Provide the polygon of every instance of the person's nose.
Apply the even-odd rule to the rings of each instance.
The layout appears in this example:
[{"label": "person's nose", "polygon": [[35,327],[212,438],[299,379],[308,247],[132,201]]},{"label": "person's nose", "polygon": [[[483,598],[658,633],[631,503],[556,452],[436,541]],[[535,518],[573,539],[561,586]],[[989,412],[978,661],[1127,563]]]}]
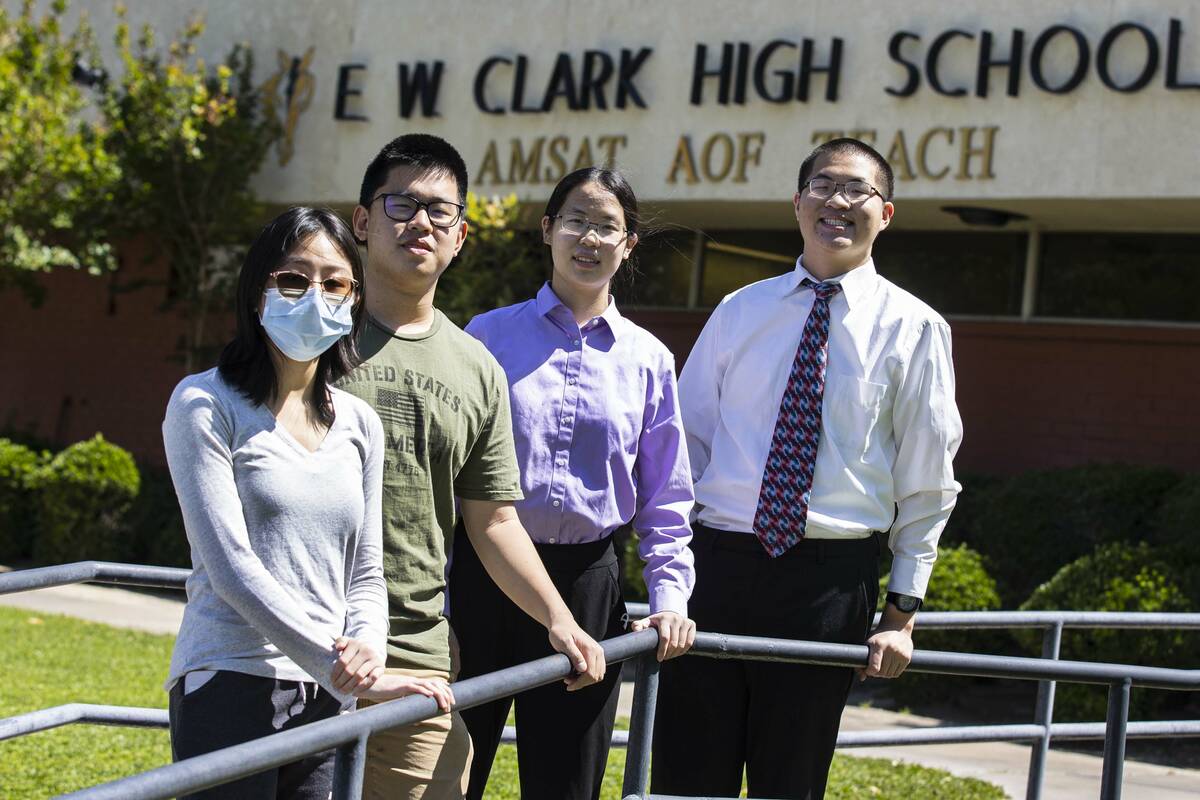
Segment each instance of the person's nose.
[{"label": "person's nose", "polygon": [[414,215],[406,224],[409,230],[415,230],[425,232],[431,232],[434,227],[429,217],[428,209],[423,207],[419,207]]},{"label": "person's nose", "polygon": [[825,205],[840,209],[844,209],[848,208],[852,205],[845,195],[845,187],[837,187],[835,190],[825,202]]},{"label": "person's nose", "polygon": [[588,224],[585,231],[580,237],[579,241],[582,243],[586,241],[591,243],[590,246],[597,247],[600,243],[600,237],[596,226]]}]

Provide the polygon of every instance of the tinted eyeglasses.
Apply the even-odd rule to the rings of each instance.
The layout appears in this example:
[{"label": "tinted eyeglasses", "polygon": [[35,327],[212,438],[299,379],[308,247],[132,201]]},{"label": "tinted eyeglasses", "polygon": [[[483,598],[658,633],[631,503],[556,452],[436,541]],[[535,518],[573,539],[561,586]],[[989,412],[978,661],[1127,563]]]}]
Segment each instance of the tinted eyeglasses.
[{"label": "tinted eyeglasses", "polygon": [[297,300],[304,296],[313,285],[319,285],[324,301],[332,306],[338,306],[352,300],[358,287],[358,282],[352,278],[341,276],[333,276],[321,279],[311,279],[305,274],[289,270],[279,270],[269,274],[282,296],[290,300]]},{"label": "tinted eyeglasses", "polygon": [[461,219],[465,206],[452,202],[439,200],[424,202],[404,193],[383,193],[376,196],[372,202],[382,199],[384,212],[387,217],[398,222],[407,222],[412,220],[421,209],[425,210],[431,224],[439,228],[450,228],[457,224]]}]

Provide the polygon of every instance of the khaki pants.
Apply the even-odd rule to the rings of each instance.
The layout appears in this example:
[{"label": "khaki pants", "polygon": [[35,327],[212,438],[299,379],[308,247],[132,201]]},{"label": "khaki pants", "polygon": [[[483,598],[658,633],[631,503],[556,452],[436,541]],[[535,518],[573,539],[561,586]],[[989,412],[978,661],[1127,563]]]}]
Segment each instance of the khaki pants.
[{"label": "khaki pants", "polygon": [[[368,740],[363,793],[364,800],[462,800],[466,791],[472,755],[471,739],[459,713],[455,711],[417,723],[374,734]],[[434,670],[413,670],[389,668],[388,673],[427,678],[434,677],[448,678],[447,673]],[[373,705],[371,701],[359,700],[359,708]]]}]

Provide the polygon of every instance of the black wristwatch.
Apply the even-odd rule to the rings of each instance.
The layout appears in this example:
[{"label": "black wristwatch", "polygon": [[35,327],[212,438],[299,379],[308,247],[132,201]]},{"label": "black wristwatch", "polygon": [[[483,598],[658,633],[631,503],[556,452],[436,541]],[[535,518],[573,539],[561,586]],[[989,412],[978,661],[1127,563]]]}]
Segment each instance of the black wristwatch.
[{"label": "black wristwatch", "polygon": [[903,613],[913,613],[919,610],[922,605],[922,599],[912,596],[889,591],[886,595],[886,601],[894,606]]}]

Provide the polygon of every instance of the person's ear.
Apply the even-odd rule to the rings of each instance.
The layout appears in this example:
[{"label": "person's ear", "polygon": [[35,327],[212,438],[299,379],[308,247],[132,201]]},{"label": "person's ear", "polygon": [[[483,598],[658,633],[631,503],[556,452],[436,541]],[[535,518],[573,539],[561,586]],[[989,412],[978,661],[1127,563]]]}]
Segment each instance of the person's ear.
[{"label": "person's ear", "polygon": [[354,210],[352,216],[352,231],[357,241],[360,245],[365,246],[367,242],[367,235],[369,220],[369,213],[367,209],[361,205],[357,205]]},{"label": "person's ear", "polygon": [[884,202],[881,218],[880,230],[886,229],[894,215],[895,208],[891,202]]},{"label": "person's ear", "polygon": [[623,260],[628,259],[639,240],[637,233],[632,233],[627,238],[625,244],[624,252],[622,256]]},{"label": "person's ear", "polygon": [[543,235],[543,243],[547,245],[552,245],[552,237],[551,232],[553,224],[553,220],[548,216],[543,216],[541,220],[541,227]]},{"label": "person's ear", "polygon": [[457,234],[457,240],[454,249],[454,254],[456,257],[464,245],[469,229],[469,225],[465,218],[460,222]]}]

